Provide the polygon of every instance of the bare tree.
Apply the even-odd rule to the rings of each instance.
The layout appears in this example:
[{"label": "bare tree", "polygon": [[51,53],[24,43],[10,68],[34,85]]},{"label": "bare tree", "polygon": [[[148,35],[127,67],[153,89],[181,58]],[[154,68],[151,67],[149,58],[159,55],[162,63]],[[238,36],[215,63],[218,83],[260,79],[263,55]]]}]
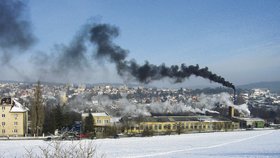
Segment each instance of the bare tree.
[{"label": "bare tree", "polygon": [[38,80],[37,85],[35,88],[34,96],[32,100],[31,107],[31,126],[32,134],[36,134],[36,136],[40,135],[42,132],[43,125],[44,121],[44,112],[43,101],[41,87],[40,83]]},{"label": "bare tree", "polygon": [[39,146],[39,151],[34,151],[31,149],[24,149],[26,150],[25,157],[28,158],[104,158],[105,156],[104,154],[100,153],[97,152],[96,146],[93,141],[84,141],[72,142],[71,144],[67,145],[66,143],[59,141],[52,141],[46,146]]}]

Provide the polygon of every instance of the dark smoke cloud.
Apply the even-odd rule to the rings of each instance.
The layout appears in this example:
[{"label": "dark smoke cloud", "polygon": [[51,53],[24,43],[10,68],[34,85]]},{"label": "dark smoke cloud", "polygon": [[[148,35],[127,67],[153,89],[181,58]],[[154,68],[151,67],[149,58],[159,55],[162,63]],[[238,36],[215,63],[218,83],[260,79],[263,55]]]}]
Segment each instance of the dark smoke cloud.
[{"label": "dark smoke cloud", "polygon": [[86,43],[88,31],[87,27],[85,26],[76,36],[71,42],[69,45],[60,45],[57,49],[58,54],[59,54],[56,62],[52,68],[52,71],[56,73],[57,74],[66,73],[70,71],[68,70],[73,70],[75,71],[82,70],[85,68],[90,66],[89,63],[88,58],[86,54],[87,52],[87,48]]},{"label": "dark smoke cloud", "polygon": [[[55,48],[55,52],[49,55],[49,53],[39,53],[32,58],[33,62],[39,70],[41,74],[41,77],[49,76],[48,78],[56,77],[59,78],[58,76],[67,77],[69,73],[74,72],[74,75],[88,69],[91,65],[90,56],[92,56],[99,60],[104,58],[115,64],[119,75],[123,77],[129,75],[141,83],[149,83],[156,80],[160,80],[167,77],[172,79],[175,83],[182,82],[192,75],[199,76],[221,84],[234,89],[234,85],[223,78],[209,71],[207,67],[201,68],[197,65],[186,66],[185,64],[177,65],[173,65],[169,67],[164,64],[157,66],[147,62],[143,65],[139,65],[135,60],[126,60],[128,51],[115,44],[112,40],[119,36],[119,29],[114,26],[106,24],[91,24],[84,25],[82,28],[76,35],[69,45],[57,45]],[[19,71],[9,63],[13,56],[30,48],[30,46],[34,43],[35,39],[32,34],[29,21],[26,18],[25,12],[26,7],[24,1],[20,0],[1,0],[0,7],[0,55],[2,59],[2,63],[10,67],[19,74]],[[88,40],[96,46],[96,51],[93,51],[93,55],[88,52],[88,48],[92,48],[87,45]]]},{"label": "dark smoke cloud", "polygon": [[[117,69],[118,74],[122,76],[129,75],[133,76],[138,81],[142,83],[147,83],[167,77],[173,79],[175,83],[182,82],[192,75],[199,76],[224,85],[228,87],[234,88],[233,84],[228,82],[223,78],[209,71],[208,68],[201,68],[197,65],[193,66],[194,65],[187,66],[183,64],[179,65],[173,65],[169,67],[163,64],[159,66],[151,64],[147,62],[143,65],[140,65],[134,60],[127,61],[127,57],[128,51],[113,43],[113,39],[119,36],[119,29],[114,26],[106,24],[87,24],[80,30],[69,45],[56,45],[55,52],[49,55],[39,53],[39,55],[33,58],[42,75],[57,76],[68,77],[69,72],[80,72],[90,67],[89,55],[87,51],[88,49],[86,43],[89,39],[96,46],[96,50],[93,56],[97,59],[102,59],[104,58],[115,64]],[[2,58],[7,64],[14,54],[19,51],[13,51],[17,49],[22,51],[27,49],[34,43],[34,38],[30,30],[30,25],[23,15],[23,11],[25,8],[23,1],[9,0],[5,0],[0,3],[0,45],[2,49]]]},{"label": "dark smoke cloud", "polygon": [[211,81],[219,83],[224,86],[229,87],[235,89],[234,85],[226,80],[222,77],[215,74],[209,71],[207,67],[203,68],[199,68],[199,65],[195,65],[186,66],[185,64],[177,65],[173,65],[169,67],[164,64],[159,66],[151,64],[147,61],[144,65],[140,65],[134,60],[129,60],[131,61],[126,60],[128,52],[111,41],[119,35],[119,31],[117,27],[111,25],[105,24],[99,24],[92,27],[91,32],[90,41],[96,45],[97,49],[96,58],[107,58],[111,62],[115,63],[119,75],[123,76],[129,74],[133,76],[136,80],[142,83],[150,83],[151,81],[160,80],[167,77],[172,79],[176,83],[183,82],[184,80],[192,75],[202,77]]},{"label": "dark smoke cloud", "polygon": [[35,39],[31,32],[30,24],[28,20],[27,21],[24,14],[25,6],[24,1],[18,0],[1,0],[0,5],[0,46],[1,50],[0,51],[0,55],[2,59],[2,63],[8,63],[11,59],[16,53],[25,51],[26,50],[34,43]]},{"label": "dark smoke cloud", "polygon": [[33,56],[31,60],[36,67],[38,75],[40,80],[43,79],[51,79],[58,80],[70,78],[73,74],[77,76],[81,74],[84,70],[92,68],[91,67],[87,50],[88,48],[86,44],[88,40],[89,30],[90,25],[84,25],[76,34],[72,40],[69,44],[57,44],[55,45],[52,53],[36,52],[38,53]]},{"label": "dark smoke cloud", "polygon": [[114,44],[112,41],[114,38],[118,37],[119,33],[119,31],[117,27],[106,24],[96,24],[91,28],[90,33],[90,39],[92,43],[96,45],[97,49],[95,56],[98,59],[107,58],[111,62],[115,63],[116,64],[117,70],[119,75],[123,76],[123,71],[127,66],[125,59],[126,59],[128,52],[128,51],[123,49],[119,46]]}]

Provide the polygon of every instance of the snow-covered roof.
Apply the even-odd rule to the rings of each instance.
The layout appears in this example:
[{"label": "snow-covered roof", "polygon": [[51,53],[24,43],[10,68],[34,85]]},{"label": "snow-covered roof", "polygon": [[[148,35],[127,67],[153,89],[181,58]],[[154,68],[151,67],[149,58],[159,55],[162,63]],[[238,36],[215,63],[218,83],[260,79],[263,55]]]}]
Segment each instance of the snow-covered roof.
[{"label": "snow-covered roof", "polygon": [[13,99],[14,104],[11,109],[10,112],[25,112],[29,110],[29,109],[25,107],[21,104],[15,99]]},{"label": "snow-covered roof", "polygon": [[236,117],[237,119],[245,121],[265,121],[263,119],[259,118],[255,118],[241,117]]},{"label": "snow-covered roof", "polygon": [[[93,117],[97,117],[106,116],[110,116],[105,112],[94,112],[96,113],[91,113]],[[82,117],[88,117],[88,113],[84,113],[83,112]]]},{"label": "snow-covered roof", "polygon": [[115,123],[120,122],[121,118],[122,117],[112,117],[110,121],[111,123]]},{"label": "snow-covered roof", "polygon": [[99,112],[101,113],[92,113],[92,116],[110,116],[108,114],[104,112]]}]

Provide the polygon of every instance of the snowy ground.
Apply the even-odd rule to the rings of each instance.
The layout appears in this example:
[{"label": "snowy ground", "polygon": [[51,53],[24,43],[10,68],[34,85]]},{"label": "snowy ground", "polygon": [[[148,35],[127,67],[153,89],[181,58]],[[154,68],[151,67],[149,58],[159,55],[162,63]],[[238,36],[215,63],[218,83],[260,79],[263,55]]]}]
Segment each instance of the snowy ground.
[{"label": "snowy ground", "polygon": [[[104,153],[106,158],[124,157],[131,158],[154,157],[168,158],[172,157],[177,158],[183,157],[192,158],[207,158],[205,157],[222,158],[276,158],[280,158],[280,130],[263,130],[259,131],[250,131],[230,132],[208,133],[189,134],[165,136],[143,137],[132,138],[110,139],[104,139],[94,140],[93,142],[96,146],[99,154]],[[49,142],[38,140],[15,140],[11,141],[0,141],[0,157],[23,157],[23,155],[26,151],[26,149],[31,149],[35,152],[39,153],[39,146],[47,146]],[[68,145],[75,143],[82,142],[76,141],[64,141],[61,143]],[[83,140],[82,143],[88,142],[90,140]]]}]

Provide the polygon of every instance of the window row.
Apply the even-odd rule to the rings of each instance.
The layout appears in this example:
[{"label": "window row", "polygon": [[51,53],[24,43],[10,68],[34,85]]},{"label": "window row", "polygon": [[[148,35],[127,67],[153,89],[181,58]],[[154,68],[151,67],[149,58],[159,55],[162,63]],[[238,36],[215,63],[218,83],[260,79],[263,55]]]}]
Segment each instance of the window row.
[{"label": "window row", "polygon": [[[95,121],[99,124],[102,124],[102,120],[97,120]],[[104,123],[107,124],[109,123],[109,120],[104,120]]]},{"label": "window row", "polygon": [[[18,118],[18,114],[14,114],[14,118],[17,119]],[[5,118],[6,116],[6,114],[2,114],[2,118]]]},{"label": "window row", "polygon": [[[6,122],[2,122],[2,126],[5,126],[6,124]],[[18,122],[14,122],[14,126],[17,126],[18,124]]]},{"label": "window row", "polygon": [[156,124],[154,125],[140,125],[140,127],[130,127],[131,130],[140,130],[138,129],[142,130],[146,129],[153,130],[160,130],[165,129],[163,130],[179,129],[209,129],[213,126],[207,125],[199,125],[187,124],[186,126],[183,124]]},{"label": "window row", "polygon": [[[14,133],[18,133],[18,131],[19,130],[15,129],[11,131]],[[6,130],[4,129],[2,129],[2,133],[6,133]]]}]

